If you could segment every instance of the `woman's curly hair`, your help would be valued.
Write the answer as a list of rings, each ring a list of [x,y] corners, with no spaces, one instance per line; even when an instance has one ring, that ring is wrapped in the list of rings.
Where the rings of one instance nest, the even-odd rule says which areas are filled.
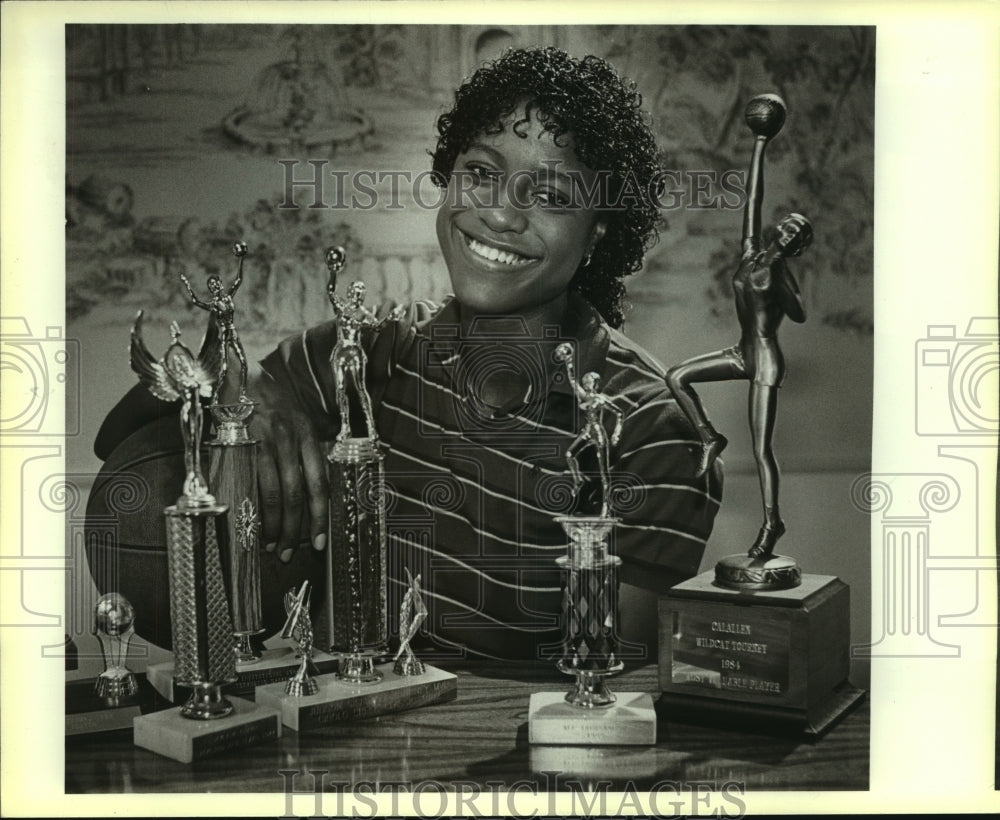
[[[633,83],[623,80],[607,62],[593,55],[577,59],[554,47],[508,50],[499,59],[480,68],[456,91],[454,107],[437,119],[438,141],[432,156],[434,184],[446,188],[457,157],[480,135],[502,133],[509,118],[521,103],[536,113],[545,130],[560,144],[559,137],[570,136],[576,157],[594,171],[608,173],[607,200],[620,206],[604,212],[607,223],[606,233],[594,249],[590,264],[577,270],[569,286],[587,299],[612,327],[620,327],[624,320],[624,277],[640,269],[644,253],[656,240],[659,215],[656,187],[661,179],[655,140],[641,108],[642,100]]]

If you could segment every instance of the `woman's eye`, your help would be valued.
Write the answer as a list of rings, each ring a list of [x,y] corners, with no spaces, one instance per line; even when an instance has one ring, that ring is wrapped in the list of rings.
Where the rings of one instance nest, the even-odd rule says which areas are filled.
[[[535,200],[543,207],[563,209],[568,208],[571,203],[570,198],[562,192],[546,189],[535,191],[534,196]]]
[[[483,180],[495,180],[499,178],[499,172],[494,169],[482,164],[473,162],[466,165],[468,172],[478,179]]]

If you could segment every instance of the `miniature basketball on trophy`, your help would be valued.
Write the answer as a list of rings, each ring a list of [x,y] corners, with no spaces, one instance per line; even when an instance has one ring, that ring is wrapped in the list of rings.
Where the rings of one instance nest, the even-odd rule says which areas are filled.
[[[769,93],[756,96],[749,101],[745,111],[745,119],[750,129],[755,136],[762,136],[769,139],[777,135],[783,127],[786,117],[786,107],[784,102],[778,95]]]

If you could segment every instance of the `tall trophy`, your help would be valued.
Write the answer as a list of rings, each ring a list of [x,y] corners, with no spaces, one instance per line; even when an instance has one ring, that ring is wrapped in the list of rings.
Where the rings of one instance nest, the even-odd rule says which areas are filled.
[[[134,719],[134,742],[140,746],[184,762],[229,749],[238,748],[281,736],[277,713],[237,698],[230,700],[222,694],[222,686],[236,679],[236,659],[233,649],[233,628],[224,575],[223,558],[228,547],[227,506],[218,503],[207,487],[201,471],[201,441],[203,426],[201,399],[211,397],[218,379],[220,346],[210,344],[197,358],[181,341],[177,323],[170,325],[173,341],[162,360],[155,359],[142,339],[142,314],[140,310],[133,329],[130,353],[131,365],[143,385],[163,401],[182,401],[180,415],[185,451],[185,477],[182,493],[174,505],[165,507],[171,620],[175,680],[192,691],[185,705]],[[210,721],[218,725],[206,728]]]
[[[330,500],[325,586],[315,626],[315,643],[339,657],[338,673],[316,677],[317,692],[293,696],[280,683],[256,687],[255,701],[280,708],[285,725],[298,731],[348,720],[355,720],[452,699],[457,693],[457,676],[422,664],[413,657],[408,645],[426,614],[417,583],[412,580],[408,597],[413,614],[400,628],[404,643],[394,662],[388,658],[389,631],[387,613],[387,539],[383,462],[386,450],[377,437],[372,406],[365,383],[366,356],[361,343],[362,329],[377,329],[400,315],[395,311],[379,321],[364,305],[365,287],[360,281],[351,284],[347,300],[335,293],[337,276],[347,261],[342,247],[329,248],[326,258],[329,274],[327,292],[337,320],[337,341],[331,357],[341,428],[327,453]],[[356,436],[352,430],[350,388],[363,413],[364,433]]]
[[[558,516],[554,519],[564,528],[569,541],[567,555],[555,560],[565,572],[564,603],[565,633],[558,668],[575,679],[569,693],[532,693],[529,705],[529,742],[539,744],[586,745],[654,745],[657,721],[649,693],[612,694],[606,679],[624,669],[618,653],[617,621],[618,569],[622,559],[611,553],[608,540],[619,519],[612,516],[609,468],[609,446],[619,443],[624,416],[609,397],[599,392],[599,374],[588,372],[577,382],[571,345],[564,343],[556,347],[555,359],[564,365],[584,419],[582,429],[565,452],[576,496],[585,483],[579,462],[580,451],[590,446],[596,457],[601,501],[599,514]],[[610,438],[605,429],[605,415],[614,416],[615,424]]]
[[[327,472],[331,497],[327,559],[327,585],[316,634],[324,649],[340,653],[340,677],[352,685],[376,683],[383,677],[374,667],[375,659],[388,654],[386,548],[387,540],[384,489],[383,451],[376,433],[372,406],[365,382],[367,357],[360,341],[364,328],[379,328],[387,319],[380,322],[364,304],[365,286],[359,281],[351,284],[347,300],[336,294],[336,278],[347,260],[342,247],[328,249],[326,259],[329,275],[327,293],[337,321],[337,341],[331,357],[341,428],[327,455]],[[352,435],[349,387],[360,405],[364,416],[364,435]]]
[[[678,715],[750,716],[773,725],[791,725],[814,735],[822,732],[862,695],[848,683],[849,587],[833,576],[803,575],[795,559],[773,552],[786,527],[779,513],[779,472],[772,448],[779,390],[785,378],[785,360],[776,335],[783,319],[805,322],[805,309],[786,259],[800,255],[811,243],[813,232],[809,220],[797,213],[788,214],[776,226],[774,239],[765,245],[760,232],[764,186],[763,163],[767,143],[780,132],[786,117],[785,103],[774,93],[755,96],[746,107],[746,121],[754,137],[747,184],[740,260],[732,281],[740,338],[732,347],[698,356],[670,369],[665,380],[702,441],[697,475],[704,476],[729,442],[713,427],[692,385],[703,381],[744,380],[749,382],[749,418],[763,505],[764,523],[746,551],[720,559],[715,569],[675,586],[660,601],[660,677],[665,696],[678,704]]]
[[[209,313],[210,319],[205,344],[217,344],[221,352],[221,361],[209,408],[214,422],[215,437],[208,441],[209,458],[208,483],[218,500],[229,508],[229,536],[223,556],[223,564],[233,623],[237,666],[257,663],[261,656],[251,639],[264,631],[261,606],[260,509],[257,479],[257,441],[250,437],[247,427],[256,405],[247,395],[248,368],[246,355],[236,327],[234,297],[243,280],[244,259],[248,251],[246,243],[241,241],[234,244],[232,251],[239,261],[236,277],[227,292],[218,276],[208,277],[209,301],[204,301],[195,294],[187,278],[181,273],[181,279],[193,304]],[[235,355],[240,365],[239,393],[237,402],[225,403],[220,401],[230,354]]]

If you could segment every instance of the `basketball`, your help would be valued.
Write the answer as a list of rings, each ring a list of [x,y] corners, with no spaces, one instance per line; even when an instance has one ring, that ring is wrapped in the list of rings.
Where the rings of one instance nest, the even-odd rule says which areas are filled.
[[[751,99],[747,105],[745,113],[746,122],[755,136],[774,137],[781,129],[785,122],[787,109],[783,100],[777,94],[761,94]]]
[[[89,571],[100,594],[121,593],[134,607],[134,629],[144,640],[168,650],[172,648],[166,534],[163,508],[175,503],[180,494],[185,474],[183,446],[177,414],[168,415],[147,424],[122,441],[111,453],[95,481],[88,500],[85,539]],[[275,553],[261,552],[262,618],[266,632],[259,637],[266,638],[278,632],[285,622],[284,593],[307,578],[318,593],[312,597],[315,604],[324,588],[324,555],[306,546],[296,550],[290,563],[282,564]],[[207,464],[207,453],[203,455],[203,464]]]

